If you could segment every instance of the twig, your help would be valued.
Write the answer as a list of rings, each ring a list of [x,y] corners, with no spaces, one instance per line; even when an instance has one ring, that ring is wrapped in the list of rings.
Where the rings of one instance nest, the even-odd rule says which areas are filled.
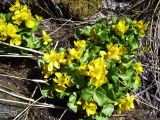
[[[0,44],[6,45],[7,46],[16,48],[27,51],[31,52],[42,55],[45,53],[39,51],[28,48],[23,47],[14,45],[10,45],[10,44],[4,42],[0,42]]]
[[[30,101],[34,102],[36,100],[22,96],[12,93],[0,88],[0,92],[2,92],[10,95],[14,97],[19,98],[26,101]]]
[[[54,31],[49,34],[52,35],[59,30],[69,22],[71,22],[71,19],[68,20],[58,28]]]
[[[5,77],[14,78],[20,80],[26,80],[38,83],[48,83],[44,80],[36,79],[30,79],[18,77],[9,75],[1,74],[0,75],[1,76]]]
[[[35,102],[35,100],[30,98],[25,97],[12,93],[0,88],[0,92],[2,92],[10,95],[17,98],[30,102]],[[58,106],[57,106],[50,104],[43,103],[38,103],[42,105],[43,104],[45,106],[46,104],[46,107],[55,108],[62,109],[66,109],[66,108]]]
[[[150,28],[151,26],[150,31],[150,43],[151,41],[152,36],[152,32],[153,30],[152,31],[153,23],[153,19],[155,18],[153,18],[158,7],[160,3],[160,0],[159,0],[153,12],[152,17],[151,25]]]
[[[59,120],[63,120],[62,119],[64,115],[67,111],[67,109],[65,109],[63,113],[60,117]]]
[[[36,56],[32,56],[26,55],[28,56],[16,55],[0,55],[0,57],[8,57],[21,58],[34,58]]]
[[[20,113],[12,120],[16,120],[20,117],[21,119],[21,115],[22,117],[25,112],[26,111],[31,108],[35,103],[36,105],[36,101],[37,102],[44,97],[42,96],[39,98],[31,104]]]
[[[38,102],[37,104],[33,105],[34,107],[47,108],[58,108],[65,109],[58,106],[53,105],[44,103],[40,103]],[[8,103],[18,104],[25,105],[30,105],[28,104],[30,103],[17,101],[5,99],[0,99],[0,102],[3,103],[7,104]]]
[[[53,15],[42,7],[40,5],[37,0],[36,0],[36,4],[37,2],[38,7],[51,16],[53,16]]]
[[[63,18],[63,14],[61,10],[54,0],[51,0],[53,4],[58,11],[58,13],[59,17]]]
[[[142,103],[143,104],[148,106],[160,112],[160,109],[157,108],[152,105],[149,104],[142,101],[138,99],[136,99],[137,101]]]
[[[58,45],[59,41],[56,41],[56,43],[54,47],[54,49],[55,51]]]
[[[128,115],[124,114],[114,114],[111,116],[116,117],[126,117]]]

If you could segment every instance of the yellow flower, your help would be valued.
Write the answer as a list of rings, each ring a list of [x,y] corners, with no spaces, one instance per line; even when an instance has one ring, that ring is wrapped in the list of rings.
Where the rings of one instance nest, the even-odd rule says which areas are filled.
[[[79,60],[81,57],[83,53],[83,50],[82,49],[78,49],[72,48],[73,49],[69,49],[69,51],[68,60],[72,60],[71,61],[75,59]]]
[[[75,47],[76,48],[73,48],[69,49],[69,55],[67,57],[67,63],[70,64],[74,59],[79,60],[83,54],[83,52],[87,45],[85,40],[79,40],[75,42],[74,41]]]
[[[103,57],[107,54],[105,51],[100,51],[100,56]]]
[[[13,12],[20,9],[21,7],[19,0],[16,0],[15,5],[13,5],[8,9]]]
[[[48,65],[50,64],[46,64],[43,68],[42,74],[44,74],[44,78],[49,78],[53,73],[53,68],[52,64]],[[52,68],[51,69],[51,67],[52,67]]]
[[[21,36],[16,34],[12,35],[12,36],[10,40],[10,44],[12,45],[16,44],[14,45],[20,45],[21,43]]]
[[[20,25],[22,22],[21,18],[21,14],[20,13],[22,12],[18,11],[15,11],[13,16],[12,17],[13,22],[18,25]]]
[[[85,40],[77,40],[79,41],[74,41],[74,45],[79,49],[82,49],[86,47],[87,45]]]
[[[123,98],[118,100],[117,103],[118,101],[118,109],[117,111],[120,115],[122,111],[130,110],[134,108],[134,102],[135,96],[130,95],[132,96],[130,96],[127,92],[127,96]]]
[[[134,70],[135,69],[137,74],[139,74],[143,72],[143,68],[141,64],[141,62],[136,62],[134,66]]]
[[[18,30],[18,26],[14,25],[10,23],[7,25],[7,35],[11,37],[15,35]]]
[[[58,78],[53,79],[56,84],[57,82],[55,89],[57,92],[61,92],[65,91],[66,88],[72,86],[73,84],[71,80],[71,77],[69,76],[66,75],[68,74],[57,72],[56,71],[55,76]]]
[[[62,64],[66,64],[66,58],[65,60],[66,54],[66,52],[64,50],[62,51],[57,54],[57,58],[58,62]]]
[[[136,74],[135,84],[140,85],[141,81],[141,80],[138,74]]]
[[[5,41],[7,38],[7,23],[5,17],[1,17],[3,18],[0,18],[0,39],[1,41]]]
[[[44,45],[46,45],[53,40],[51,38],[44,30],[42,31],[43,37]]]
[[[143,20],[137,21],[135,20],[132,22],[134,26],[138,28],[138,33],[140,37],[144,37],[145,32],[143,32],[147,29],[147,25],[146,23],[145,25]]]
[[[45,61],[49,63],[52,62],[56,61],[57,57],[57,54],[55,50],[53,48],[50,52],[50,54],[46,53],[44,55],[44,59],[47,60]]]
[[[17,0],[15,4],[16,5],[13,5],[10,9],[10,11],[14,12],[12,18],[15,24],[19,25],[23,22],[25,22],[26,27],[29,28],[33,28],[36,24],[36,19],[32,17],[32,15],[28,7],[26,6],[28,5],[20,5],[19,1]]]
[[[78,101],[77,100],[77,105],[82,105],[82,99],[80,97]]]
[[[25,21],[25,24],[27,28],[33,28],[36,24],[36,20],[32,17],[30,17],[30,19]]]
[[[124,55],[127,51],[127,49],[125,47],[121,46],[120,46],[117,44],[109,43],[111,44],[107,44],[106,47],[108,51],[107,52],[107,58],[109,59],[120,60],[122,55]]]
[[[54,88],[55,90],[55,91],[60,93],[65,91],[66,89],[66,87],[61,86],[57,85],[56,84]]]
[[[88,116],[96,114],[97,106],[94,102],[90,101],[86,101],[83,106],[83,109],[86,110]]]
[[[16,15],[20,15],[19,18],[20,16],[19,20],[20,19],[23,21],[27,21],[31,19],[32,17],[30,10],[29,10],[27,5],[26,5],[22,6],[22,8],[20,9],[20,13]]]
[[[123,36],[125,34],[129,27],[130,26],[126,25],[126,21],[124,20],[120,20],[117,25],[113,25],[112,27],[116,34],[120,36]]]
[[[101,86],[107,82],[107,80],[106,76],[108,72],[106,69],[107,65],[106,67],[106,63],[105,60],[101,58],[97,58],[97,59],[91,61],[88,65],[88,71],[87,75],[90,76],[90,84],[95,86],[97,88]]]
[[[66,62],[65,56],[65,52],[63,51],[59,52],[61,53],[56,53],[56,51],[52,49],[50,52],[50,54],[46,53],[44,55],[44,60],[48,63],[50,64],[51,62],[55,68],[60,69],[60,64],[65,64]]]
[[[80,74],[83,75],[87,76],[88,74],[87,69],[88,71],[88,65],[86,64],[81,64],[79,67]]]

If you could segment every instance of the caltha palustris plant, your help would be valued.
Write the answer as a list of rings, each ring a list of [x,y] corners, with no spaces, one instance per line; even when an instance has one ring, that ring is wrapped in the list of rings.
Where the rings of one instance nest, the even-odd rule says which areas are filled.
[[[25,48],[34,49],[40,51],[43,53],[44,52],[50,51],[52,44],[53,44],[52,41],[51,37],[47,34],[45,30],[42,30],[41,32],[41,36],[37,36],[34,34],[38,31],[40,23],[43,21],[41,16],[36,15],[32,15],[31,11],[27,5],[23,5],[17,0],[15,2],[15,4],[11,5],[11,6],[8,13],[0,13],[0,52],[3,53],[9,52],[12,53],[19,52],[19,54],[26,54],[28,53],[27,49],[26,51],[22,51],[21,49],[14,49],[17,48],[21,48],[19,47],[14,47],[16,46],[27,47]]]
[[[111,116],[115,112],[120,113],[134,108],[134,102],[135,96],[131,95],[131,91],[135,91],[140,87],[141,82],[139,74],[143,72],[143,68],[140,61],[138,63],[136,59],[138,55],[137,51],[139,48],[139,41],[143,36],[147,26],[142,20],[138,21],[127,18],[113,18],[107,22],[102,19],[92,26],[87,26],[83,29],[79,29],[75,35],[77,39],[72,48],[65,49],[61,48],[56,49],[52,49],[52,39],[43,29],[42,33],[42,37],[36,37],[33,33],[37,31],[39,25],[42,20],[41,18],[37,16],[33,17],[29,8],[25,5],[21,5],[19,1],[16,0],[15,4],[10,7],[10,13],[2,13],[0,16],[0,39],[1,43],[5,42],[12,45],[21,46],[41,51],[42,57],[37,60],[39,65],[43,70],[44,79],[48,82],[46,86],[42,88],[41,92],[46,97],[51,98],[68,99],[67,106],[75,112],[83,112],[83,119],[88,119],[105,120]],[[2,44],[1,48],[1,53],[12,48],[6,49],[5,44]]]
[[[47,97],[52,98],[57,97],[61,99],[68,98],[68,107],[75,112],[82,111],[86,114],[83,117],[83,119],[88,119],[105,120],[109,117],[115,112],[119,113],[130,110],[134,109],[134,102],[135,96],[130,94],[131,90],[136,91],[140,85],[141,81],[139,75],[143,72],[143,68],[141,62],[137,62],[136,58],[138,55],[137,51],[139,47],[139,40],[144,36],[144,32],[147,26],[143,20],[138,21],[127,18],[113,18],[107,22],[104,20],[99,20],[95,25],[91,26],[87,26],[83,29],[78,30],[76,34],[77,39],[74,43],[74,46],[72,48],[64,49],[60,48],[56,50],[53,49],[47,53],[46,52],[42,58],[43,62],[40,63],[40,66],[43,67],[43,72],[44,78],[48,81],[48,85],[42,89],[42,94]]]

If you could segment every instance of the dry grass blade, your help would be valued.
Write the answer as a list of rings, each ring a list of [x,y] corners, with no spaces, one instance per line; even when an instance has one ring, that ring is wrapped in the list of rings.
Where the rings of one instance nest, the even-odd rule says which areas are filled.
[[[7,43],[1,41],[0,44],[6,45],[7,46],[16,48],[27,51],[31,52],[42,55],[45,53],[39,51],[28,48],[14,45],[11,45]]]
[[[38,79],[31,79],[19,77],[9,75],[1,74],[0,75],[0,76],[12,78],[19,80],[26,80],[38,83],[47,83],[47,81]]]

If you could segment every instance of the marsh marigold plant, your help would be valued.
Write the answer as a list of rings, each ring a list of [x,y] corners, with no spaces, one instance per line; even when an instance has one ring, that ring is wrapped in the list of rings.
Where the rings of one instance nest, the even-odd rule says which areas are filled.
[[[42,74],[47,83],[42,89],[41,92],[45,97],[51,98],[68,99],[67,104],[69,108],[75,112],[81,112],[83,119],[106,120],[115,112],[120,114],[126,111],[134,109],[134,100],[137,96],[132,95],[131,90],[137,91],[141,83],[140,75],[143,71],[142,63],[136,60],[137,56],[137,51],[139,48],[139,42],[145,34],[145,31],[148,25],[142,20],[138,21],[127,18],[116,18],[114,17],[108,21],[102,19],[98,21],[92,26],[86,26],[85,28],[77,30],[75,34],[75,40],[73,46],[67,49],[61,48],[53,48],[53,38],[44,30],[41,31],[41,37],[37,37],[34,33],[38,30],[38,27],[42,20],[42,18],[36,15],[32,15],[31,11],[27,5],[23,4],[16,0],[14,5],[9,8],[10,13],[4,13],[0,14],[0,43],[7,43],[16,46],[20,46],[36,50],[40,52],[42,56],[37,58],[38,64],[42,71]],[[6,52],[8,50],[15,53],[15,48],[8,48],[2,44],[1,49]],[[28,54],[28,52],[16,49],[19,54]]]
[[[126,111],[134,109],[134,102],[135,96],[129,94],[130,90],[136,91],[140,85],[141,81],[139,75],[143,72],[143,68],[141,62],[136,62],[137,52],[139,45],[139,41],[146,29],[145,23],[141,21],[137,22],[132,20],[128,18],[112,18],[110,21],[100,20],[93,26],[88,26],[82,29],[77,30],[76,36],[77,40],[74,41],[73,47],[63,50],[60,48],[56,50],[51,50],[50,53],[45,53],[43,59],[44,57],[44,62],[41,66],[43,67],[44,78],[49,81],[53,79],[52,84],[47,86],[47,93],[46,91],[46,87],[44,87],[44,92],[42,89],[42,94],[47,97],[51,97],[51,99],[55,95],[62,99],[66,96],[68,97],[68,107],[75,112],[79,112],[84,111],[84,119],[88,119],[105,120],[115,111],[119,114]]]

